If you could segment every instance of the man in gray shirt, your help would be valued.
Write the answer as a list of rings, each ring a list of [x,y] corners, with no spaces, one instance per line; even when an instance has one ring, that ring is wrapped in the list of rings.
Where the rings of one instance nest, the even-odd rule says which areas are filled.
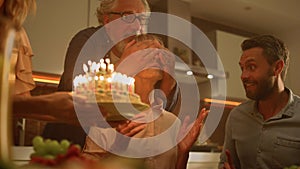
[[[241,46],[243,51],[239,64],[242,71],[241,77],[247,97],[251,100],[245,102],[233,109],[227,120],[224,147],[221,155],[220,164],[220,168],[241,168],[246,169],[250,168],[255,169],[280,169],[294,165],[300,165],[300,134],[299,130],[300,126],[300,101],[299,97],[293,94],[291,90],[286,87],[284,83],[287,69],[289,65],[289,52],[285,45],[281,40],[269,35],[262,35],[244,41]]]

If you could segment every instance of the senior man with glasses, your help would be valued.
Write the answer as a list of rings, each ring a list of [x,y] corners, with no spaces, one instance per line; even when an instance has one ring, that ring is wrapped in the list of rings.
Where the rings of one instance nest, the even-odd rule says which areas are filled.
[[[107,52],[105,58],[110,58],[111,62],[117,66],[130,55],[135,52],[150,48],[165,49],[165,47],[157,40],[153,40],[135,41],[136,34],[137,35],[146,33],[150,10],[147,0],[101,0],[100,5],[97,10],[97,16],[100,26],[87,28],[81,31],[74,36],[71,41],[68,48],[65,60],[64,71],[61,78],[59,86],[59,91],[72,91],[73,73],[76,68],[75,65],[81,51],[85,44],[92,35],[102,28],[105,28],[105,33],[102,38],[107,42],[107,47],[111,44],[115,44],[108,53]],[[86,134],[81,127],[69,126],[65,124],[48,124],[45,128],[43,135],[46,138],[58,139],[58,140],[66,138],[83,146]],[[178,108],[178,100],[180,96],[176,82],[172,77],[172,71],[174,71],[174,57],[168,66],[170,66],[169,71],[165,71],[162,79],[160,83],[160,88],[166,97],[164,109],[171,112],[176,113],[174,109]],[[178,160],[172,161],[177,164],[176,168],[185,168],[188,157],[189,149],[197,138],[200,130],[199,125],[194,125],[191,131],[179,144],[178,155]],[[196,122],[201,122],[200,115]]]
[[[164,47],[158,42],[154,40],[149,40],[142,42],[134,42],[134,36],[130,36],[119,42],[118,41],[124,36],[133,35],[137,35],[146,33],[148,21],[149,21],[150,9],[147,1],[145,0],[130,1],[122,0],[101,0],[100,5],[97,9],[97,18],[99,23],[99,27],[90,27],[80,31],[73,37],[70,43],[66,54],[63,73],[58,87],[60,91],[72,91],[72,85],[74,68],[80,52],[86,42],[95,32],[104,27],[106,34],[103,38],[107,42],[107,46],[112,43],[116,44],[112,49],[105,57],[109,57],[112,63],[116,64],[133,52],[149,48],[155,48],[164,49]],[[172,112],[177,109],[178,89],[175,80],[169,76],[162,84],[162,88],[170,88],[165,90],[168,100],[166,104],[166,109]],[[107,24],[119,19],[115,24]],[[127,44],[129,45],[124,51],[124,49]]]
[[[126,12],[111,12],[107,13],[110,14],[120,15],[122,20],[127,23],[132,23],[137,19],[139,20],[141,25],[147,25],[148,23],[149,16],[148,16],[144,14],[133,14],[135,13],[124,11]]]

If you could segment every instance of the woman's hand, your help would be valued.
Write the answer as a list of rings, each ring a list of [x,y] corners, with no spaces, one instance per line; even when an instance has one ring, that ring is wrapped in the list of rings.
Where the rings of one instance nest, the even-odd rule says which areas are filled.
[[[144,129],[146,126],[146,124],[144,123],[140,123],[133,121],[127,121],[123,123],[118,125],[116,129],[119,133],[125,136],[131,137],[133,136]]]
[[[140,122],[126,120],[126,121],[121,122],[117,122],[119,123],[116,128],[116,129],[119,133],[116,136],[116,140],[115,138],[114,142],[111,147],[111,150],[118,150],[118,151],[126,149],[129,143],[130,139],[130,137],[132,137],[141,131],[146,127],[146,124],[144,123],[138,123]]]
[[[176,167],[178,169],[185,169],[186,167],[189,156],[189,151],[197,139],[201,131],[201,129],[203,125],[204,120],[207,115],[209,111],[204,108],[203,108],[198,115],[198,116],[194,123],[188,125],[190,120],[190,117],[188,116],[185,118],[183,123],[180,129],[179,134],[179,138],[177,139],[182,139],[179,143],[178,144],[178,157]],[[184,136],[185,134],[185,137],[183,139],[181,138]]]
[[[193,145],[197,139],[201,131],[205,117],[206,117],[209,111],[204,108],[203,108],[198,115],[197,119],[192,123],[189,126],[190,117],[188,116],[185,118],[183,123],[180,129],[179,133],[179,137],[184,135],[185,134],[187,135],[179,142],[178,147],[180,151],[184,153],[189,152],[190,149]]]

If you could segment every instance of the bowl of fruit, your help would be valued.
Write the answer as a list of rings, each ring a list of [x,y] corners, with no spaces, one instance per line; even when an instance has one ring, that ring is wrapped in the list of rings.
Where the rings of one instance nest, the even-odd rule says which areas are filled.
[[[61,140],[60,142],[56,140],[46,139],[40,136],[36,136],[32,141],[33,148],[33,152],[30,156],[29,164],[21,167],[23,169],[46,169],[44,168],[51,169],[118,169],[122,168],[133,169],[145,169],[144,165],[143,160],[131,159],[123,157],[112,155],[108,158],[102,159],[95,159],[89,158],[83,155],[81,151],[81,147],[77,144],[73,144],[67,140]]]
[[[95,167],[90,166],[94,164],[91,160],[86,158],[81,155],[81,148],[79,145],[75,144],[71,144],[71,142],[65,139],[60,141],[48,139],[44,139],[40,136],[36,136],[32,141],[33,147],[34,152],[30,155],[30,161],[28,166],[32,167],[33,166],[46,166],[51,167],[64,166],[72,164],[77,166],[76,168],[93,168]]]

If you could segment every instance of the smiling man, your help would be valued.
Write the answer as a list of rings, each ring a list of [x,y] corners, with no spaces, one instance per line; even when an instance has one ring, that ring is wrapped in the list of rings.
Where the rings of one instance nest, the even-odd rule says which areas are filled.
[[[247,97],[251,99],[232,110],[227,120],[226,129],[226,133],[223,151],[221,155],[221,163],[220,168],[240,168],[245,169],[249,168],[278,169],[293,165],[299,165],[300,145],[299,122],[300,124],[300,101],[299,97],[293,94],[292,91],[285,86],[284,82],[289,64],[289,51],[282,41],[270,35],[262,35],[244,41],[241,46],[243,51],[239,64],[242,72],[241,77]]]

